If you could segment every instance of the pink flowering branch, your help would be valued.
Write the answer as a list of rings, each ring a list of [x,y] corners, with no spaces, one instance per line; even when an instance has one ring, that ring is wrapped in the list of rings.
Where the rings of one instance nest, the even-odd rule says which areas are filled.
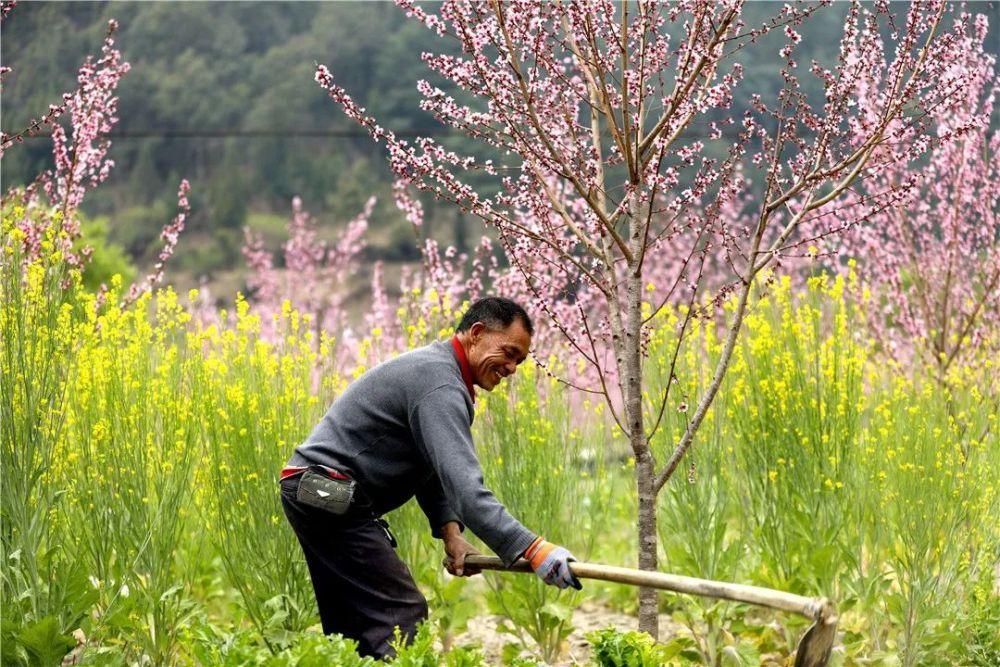
[[[382,261],[378,261],[374,264],[371,285],[371,307],[365,317],[365,322],[368,329],[376,339],[373,349],[377,356],[375,362],[383,360],[390,354],[403,351],[405,344],[405,338],[397,316],[396,308],[392,306],[384,284],[384,269]]]
[[[27,129],[15,135],[4,134],[0,140],[0,154],[14,143],[22,143],[24,135],[33,135],[45,124],[52,124],[54,168],[43,172],[27,189],[6,192],[3,200],[14,197],[23,199],[25,213],[16,224],[23,234],[24,267],[38,259],[43,239],[48,235],[53,236],[64,261],[61,266],[82,270],[92,255],[93,247],[85,246],[77,253],[72,246],[81,234],[77,213],[87,192],[107,179],[115,163],[106,157],[110,144],[107,136],[117,121],[117,86],[130,67],[113,44],[118,24],[113,18],[109,23],[99,59],[87,56],[77,74],[77,88],[62,96],[63,105],[51,105],[48,112],[39,120],[32,120]],[[124,308],[161,281],[166,261],[172,256],[190,210],[187,197],[190,187],[185,179],[178,190],[178,215],[160,233],[165,244],[151,273],[142,282],[131,285],[127,294],[119,306]],[[98,310],[105,305],[107,285],[100,285],[96,303]],[[54,120],[69,111],[70,134]],[[4,19],[15,3],[4,3],[2,10]],[[71,285],[70,275],[66,275],[60,283],[65,290]]]
[[[69,94],[66,94],[63,105],[50,105],[48,111],[44,115],[37,119],[31,119],[25,129],[13,134],[9,134],[5,132],[0,132],[0,158],[12,145],[23,143],[25,137],[32,137],[37,135],[44,125],[53,125],[55,121],[65,112]],[[0,67],[0,77],[12,71],[10,67]]]
[[[264,247],[263,239],[244,228],[245,242],[242,250],[250,271],[247,282],[252,309],[261,317],[262,335],[266,340],[278,340],[279,332],[276,326],[281,315],[284,302],[288,301],[293,309],[311,319],[317,345],[322,332],[335,333],[340,338],[342,354],[346,354],[353,344],[354,334],[345,328],[344,302],[347,297],[347,280],[358,270],[358,259],[365,245],[363,237],[375,204],[375,198],[368,199],[362,212],[350,221],[332,245],[320,237],[318,228],[312,217],[303,207],[300,198],[294,197],[292,204],[292,217],[287,227],[289,237],[283,244],[284,269],[276,268],[273,255]]]
[[[117,23],[111,20],[102,48],[102,57],[95,63],[89,55],[77,73],[77,89],[63,96],[63,105],[50,105],[48,112],[38,120],[32,120],[27,129],[14,135],[3,134],[0,138],[0,155],[14,143],[22,143],[24,135],[34,135],[42,125],[53,124],[53,152],[56,168],[42,174],[25,192],[26,212],[18,226],[24,235],[24,255],[26,264],[37,257],[47,228],[58,225],[62,233],[57,236],[57,243],[69,266],[82,268],[93,249],[85,248],[78,253],[71,247],[79,235],[79,223],[75,214],[88,185],[93,187],[106,178],[114,162],[104,159],[109,144],[105,136],[117,120],[114,115],[117,102],[114,92],[122,75],[128,71],[129,66],[113,46]],[[38,182],[42,183],[50,205],[61,213],[58,220],[40,210],[37,187]],[[71,111],[72,141],[68,141],[64,129],[54,121],[67,110]]]
[[[439,307],[443,312],[445,298],[450,298],[453,303],[460,298],[464,287],[461,278],[463,274],[461,267],[467,259],[464,255],[456,258],[457,250],[449,245],[442,258],[437,243],[433,239],[421,240],[421,231],[424,221],[423,207],[419,200],[410,196],[407,190],[407,183],[403,180],[396,180],[393,185],[394,203],[411,225],[420,248],[423,268],[421,291],[429,292],[433,289]]]
[[[145,292],[149,292],[162,281],[165,264],[173,255],[180,235],[184,229],[186,220],[190,213],[190,205],[188,199],[190,186],[186,179],[181,181],[177,194],[178,200],[178,212],[170,224],[164,227],[161,232],[160,238],[165,244],[158,255],[153,272],[147,275],[141,282],[132,284],[127,294],[120,305],[123,310]]]
[[[9,15],[16,6],[17,4],[16,0],[5,0],[0,3],[0,24],[1,24],[9,20]],[[12,68],[5,66],[0,66],[0,83],[2,83],[2,77],[12,71]],[[5,142],[5,138],[1,132],[0,134],[0,156],[2,156],[3,150],[3,146]],[[0,89],[2,89],[2,85],[0,85]]]
[[[929,161],[919,170],[910,170],[905,162],[891,159],[873,180],[879,195],[893,194],[897,205],[872,209],[865,225],[852,226],[832,239],[816,233],[813,241],[825,245],[827,262],[844,271],[843,263],[835,262],[836,254],[855,258],[862,281],[873,290],[875,300],[868,319],[873,333],[890,356],[904,362],[915,353],[928,355],[942,382],[952,364],[970,350],[997,343],[989,338],[1000,323],[1000,224],[996,212],[1000,195],[1000,135],[989,127],[997,93],[995,57],[984,50],[989,25],[984,15],[962,14],[956,20],[961,29],[962,59],[951,62],[951,77],[961,75],[966,82],[964,95],[932,110],[931,121],[938,137],[951,137],[951,142],[932,141]],[[872,206],[859,199],[855,206]]]
[[[78,73],[78,88],[65,101],[65,106],[70,115],[72,135],[70,140],[61,125],[54,125],[52,134],[55,169],[43,175],[42,183],[51,203],[61,209],[67,224],[76,225],[73,215],[80,205],[88,187],[93,188],[106,179],[115,163],[106,157],[110,142],[106,136],[117,121],[117,99],[115,91],[122,76],[129,71],[130,65],[122,59],[121,53],[113,47],[117,21],[111,20],[108,26],[108,31],[101,49],[102,54],[96,63],[88,56]]]

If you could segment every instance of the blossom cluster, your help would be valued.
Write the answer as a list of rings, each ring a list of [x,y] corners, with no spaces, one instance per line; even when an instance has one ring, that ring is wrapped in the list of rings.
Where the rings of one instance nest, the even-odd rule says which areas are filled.
[[[130,286],[128,293],[123,301],[124,305],[134,302],[139,295],[151,291],[154,286],[160,283],[163,277],[166,262],[172,257],[177,245],[179,238],[185,227],[186,220],[190,213],[190,205],[188,199],[190,188],[189,182],[185,178],[181,183],[177,192],[178,202],[178,212],[174,219],[161,232],[160,237],[164,244],[153,267],[154,271],[141,281]]]
[[[76,210],[82,202],[86,188],[95,187],[106,179],[115,163],[106,156],[111,141],[106,137],[118,119],[116,89],[120,80],[129,71],[130,66],[114,46],[114,34],[118,24],[113,19],[108,25],[108,32],[101,49],[101,57],[95,63],[89,55],[77,74],[78,88],[64,100],[71,119],[72,139],[68,139],[63,126],[55,124],[52,133],[55,168],[42,176],[42,185],[51,203],[63,209],[65,215]]]
[[[713,317],[713,311],[696,307],[708,296],[717,305],[737,286],[750,284],[766,267],[781,269],[817,236],[832,235],[902,203],[900,187],[880,192],[877,177],[895,165],[911,165],[933,148],[955,141],[972,126],[971,122],[940,132],[933,115],[965,98],[977,77],[966,64],[982,45],[969,40],[967,20],[948,25],[945,2],[914,3],[903,9],[854,2],[848,8],[836,63],[812,63],[805,76],[815,76],[824,91],[820,100],[809,98],[794,55],[803,38],[797,28],[828,4],[786,5],[760,27],[746,24],[740,0],[639,3],[635,8],[604,0],[582,3],[527,2],[507,5],[447,0],[431,9],[400,1],[405,12],[433,31],[457,39],[459,53],[424,53],[422,59],[454,92],[420,80],[421,106],[445,125],[487,145],[499,159],[495,162],[452,151],[430,138],[400,139],[353,100],[326,66],[317,66],[316,80],[338,107],[386,147],[390,166],[399,179],[419,191],[450,202],[494,229],[512,267],[495,280],[493,289],[522,300],[541,320],[535,348],[586,361],[578,386],[604,394],[622,372],[623,344],[641,318],[640,335],[646,345],[651,321],[666,303],[686,303],[694,316]],[[785,37],[778,72],[784,85],[773,100],[743,89],[743,67],[732,55],[757,45],[771,32]],[[738,120],[727,113],[736,94],[747,94],[751,108]],[[648,309],[626,311],[640,289]],[[472,185],[491,175],[496,187],[488,192]],[[711,128],[707,138],[692,130],[701,122]]]
[[[266,249],[262,238],[248,228],[244,229],[245,241],[242,250],[250,272],[247,282],[250,297],[262,322],[261,335],[268,341],[280,336],[276,325],[282,312],[290,308],[307,317],[316,331],[339,335],[346,339],[344,349],[350,349],[350,342],[355,336],[346,326],[346,300],[349,296],[345,288],[346,280],[357,271],[361,252],[365,245],[364,237],[375,203],[374,197],[369,199],[360,213],[348,223],[332,244],[321,238],[316,222],[303,206],[301,199],[294,197],[292,204],[292,217],[287,227],[289,236],[282,246],[283,268],[277,268],[274,255]]]
[[[118,120],[116,90],[122,78],[131,68],[115,45],[115,34],[119,24],[112,18],[102,44],[100,57],[87,56],[77,73],[75,90],[62,95],[62,105],[50,105],[46,115],[30,122],[28,128],[18,134],[0,136],[0,155],[14,143],[22,143],[24,135],[33,136],[44,125],[52,125],[53,158],[54,168],[42,172],[26,189],[13,189],[4,194],[2,203],[21,202],[15,209],[21,212],[16,223],[21,241],[22,273],[44,253],[47,238],[68,267],[82,271],[94,250],[89,246],[73,249],[80,236],[79,210],[88,190],[96,187],[107,179],[115,163],[107,155],[110,145],[108,135]],[[165,264],[173,253],[190,211],[187,197],[191,187],[185,179],[178,189],[178,214],[162,231],[160,236],[164,244],[151,273],[140,283],[131,286],[121,306],[127,305],[162,281]],[[69,116],[69,131],[56,121],[67,112]],[[98,306],[103,305],[107,287],[102,285],[97,300]],[[15,3],[5,3],[2,10],[5,19]],[[71,280],[67,277],[63,281],[64,288],[68,288]]]
[[[881,169],[872,178],[873,199],[892,198],[894,207],[857,200],[855,217],[868,218],[869,225],[848,225],[838,236],[816,235],[815,244],[823,247],[825,263],[834,270],[846,270],[846,263],[834,261],[837,255],[854,258],[872,296],[872,331],[889,355],[903,361],[915,352],[928,355],[944,374],[956,358],[978,346],[1000,344],[995,338],[1000,319],[1000,224],[997,214],[1000,197],[1000,134],[989,126],[998,91],[995,56],[985,50],[988,28],[986,16],[963,13],[957,16],[955,36],[963,57],[949,62],[942,70],[938,84],[945,89],[962,87],[964,95],[944,100],[927,110],[931,136],[924,138],[930,156],[919,170],[909,168],[904,150],[916,139],[911,128],[900,127],[900,147],[886,152]]]

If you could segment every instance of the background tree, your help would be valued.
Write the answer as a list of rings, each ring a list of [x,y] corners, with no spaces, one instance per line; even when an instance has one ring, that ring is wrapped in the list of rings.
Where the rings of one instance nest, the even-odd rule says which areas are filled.
[[[362,211],[351,221],[332,245],[318,238],[316,222],[305,209],[297,196],[292,202],[292,217],[287,227],[288,237],[283,246],[284,271],[277,271],[272,254],[264,248],[262,239],[248,228],[244,228],[245,242],[242,251],[252,272],[248,285],[257,313],[261,317],[262,335],[267,341],[281,336],[275,324],[287,301],[297,312],[311,318],[310,326],[314,329],[316,344],[325,335],[339,338],[352,336],[345,329],[345,303],[348,293],[344,287],[347,277],[357,270],[358,257],[364,246],[364,236],[375,200],[370,198]]]
[[[998,92],[994,56],[977,48],[985,42],[989,26],[985,15],[961,18],[972,25],[966,46],[969,80],[964,97],[954,104],[933,109],[933,122],[944,137],[961,128],[972,127],[957,140],[932,148],[927,163],[914,170],[901,162],[889,165],[874,177],[872,189],[889,191],[910,183],[904,201],[871,217],[870,224],[853,227],[829,240],[818,234],[815,249],[830,257],[853,257],[874,301],[868,322],[885,353],[901,362],[913,354],[926,355],[944,384],[950,367],[966,352],[986,345],[995,352],[1000,344],[995,335],[1000,321],[1000,224],[997,213],[1000,196],[1000,132],[989,126]],[[833,267],[842,270],[847,263],[842,260]]]
[[[315,79],[347,114],[387,147],[391,170],[413,186],[456,205],[494,227],[519,278],[502,285],[509,294],[529,296],[538,320],[593,371],[581,379],[562,380],[602,397],[633,450],[638,507],[638,563],[642,569],[657,569],[656,498],[687,452],[719,389],[741,329],[751,291],[764,271],[798,249],[802,224],[831,226],[837,202],[859,222],[905,198],[912,184],[867,193],[859,186],[891,164],[908,164],[931,147],[967,132],[974,123],[956,125],[943,137],[934,136],[928,113],[963,100],[972,76],[967,65],[971,50],[979,48],[968,16],[950,17],[943,2],[913,3],[902,17],[881,2],[872,8],[853,3],[845,18],[838,59],[828,68],[813,61],[808,77],[819,83],[823,94],[810,97],[801,83],[795,52],[802,35],[796,30],[819,6],[787,5],[765,23],[752,26],[743,19],[743,2],[611,3],[517,3],[446,1],[433,14],[406,0],[398,0],[407,13],[462,50],[460,55],[424,53],[424,62],[450,85],[448,91],[421,80],[422,106],[447,125],[494,149],[497,160],[485,160],[426,137],[407,142],[379,125],[321,65]],[[721,352],[705,393],[692,400],[689,420],[670,451],[651,451],[650,442],[667,408],[688,411],[687,399],[672,398],[670,381],[659,396],[645,395],[643,345],[652,322],[670,302],[685,304],[674,335],[676,361],[692,318],[715,315],[703,302],[733,295]],[[745,70],[733,56],[768,46],[779,47],[781,87],[774,99],[739,87]],[[657,634],[657,597],[652,590],[640,590],[640,629]],[[708,294],[709,271],[725,271],[723,288]],[[735,98],[750,101],[739,117],[730,110]],[[554,340],[543,333],[538,347]]]

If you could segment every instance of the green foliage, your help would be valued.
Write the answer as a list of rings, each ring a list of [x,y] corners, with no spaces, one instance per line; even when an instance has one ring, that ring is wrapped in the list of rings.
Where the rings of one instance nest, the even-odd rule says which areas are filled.
[[[109,220],[102,217],[91,219],[84,217],[81,221],[81,235],[74,245],[74,250],[78,251],[88,245],[92,250],[92,254],[83,272],[82,281],[84,288],[90,291],[96,291],[101,284],[110,285],[112,276],[116,274],[121,276],[123,284],[130,284],[136,279],[136,271],[124,247],[109,239]]]
[[[121,245],[130,256],[146,261],[156,256],[155,247],[160,229],[171,220],[174,213],[169,202],[164,199],[160,199],[151,204],[147,204],[123,207],[113,214],[113,219],[108,226],[108,237],[110,242]]]
[[[312,624],[316,612],[311,584],[299,546],[284,516],[276,478],[299,434],[306,432],[322,413],[322,405],[311,393],[310,371],[317,358],[308,340],[296,341],[296,329],[285,319],[278,324],[287,329],[288,349],[273,349],[251,336],[255,321],[249,317],[246,301],[238,300],[237,313],[250,335],[244,342],[254,350],[252,354],[244,354],[221,341],[205,342],[206,350],[222,363],[203,365],[194,371],[195,398],[212,418],[201,422],[201,434],[208,446],[207,459],[212,463],[202,471],[210,509],[213,541],[230,583],[239,591],[241,606],[267,642],[280,643],[285,632],[300,630]],[[267,555],[249,568],[246,559],[249,554]]]
[[[234,667],[251,664],[278,667],[336,665],[347,667],[372,667],[380,663],[370,658],[361,658],[356,651],[356,642],[337,635],[325,635],[319,632],[305,631],[289,635],[287,643],[275,652],[264,643],[256,631],[244,628],[236,629],[230,632],[203,620],[186,631],[183,640],[188,652],[186,659],[192,664],[208,667]]]
[[[408,565],[412,575],[426,597],[429,605],[434,611],[442,641],[446,649],[450,647],[454,636],[465,629],[469,620],[479,612],[480,606],[470,595],[467,588],[468,578],[449,576],[442,564],[444,554],[442,542],[432,537],[428,520],[415,501],[411,501],[389,515],[390,526],[399,543],[398,554]]]
[[[209,267],[216,267],[227,266],[230,257],[239,254],[242,243],[242,234],[233,229],[220,229],[213,233],[199,232],[184,233],[180,237],[175,255],[170,260],[170,267],[175,274],[186,273],[200,275]]]
[[[621,632],[611,627],[591,632],[586,636],[592,647],[594,656],[594,662],[601,667],[660,667],[670,664],[685,664],[698,658],[698,653],[692,650],[690,641],[683,638],[676,638],[666,643],[658,643],[645,633],[635,631]]]
[[[774,290],[773,301],[761,304],[770,309],[767,315],[748,318],[748,332],[734,362],[727,412],[735,441],[746,444],[734,453],[747,474],[742,477],[744,502],[753,504],[751,531],[763,548],[761,583],[794,593],[820,589],[836,596],[833,584],[844,555],[837,546],[852,543],[840,537],[855,525],[852,495],[844,491],[854,472],[861,413],[858,409],[865,353],[859,340],[852,335],[848,322],[855,319],[849,303],[838,297],[844,286],[828,285],[825,300],[806,297],[792,305],[787,283]],[[821,289],[818,283],[813,298]]]
[[[944,388],[917,366],[910,376],[873,358],[870,343],[855,333],[864,330],[862,316],[844,295],[856,282],[817,277],[803,293],[794,294],[788,282],[779,282],[754,304],[717,405],[685,460],[689,470],[674,477],[661,496],[660,536],[670,570],[695,576],[752,583],[808,595],[826,595],[837,601],[847,658],[898,658],[903,665],[922,664],[936,655],[963,653],[962,608],[974,593],[974,581],[996,568],[998,535],[994,521],[998,468],[987,456],[986,438],[997,422],[996,399],[986,378],[996,370],[990,361],[955,373]],[[669,608],[675,620],[683,621],[706,662],[716,663],[731,652],[792,652],[804,628],[802,618],[780,618],[780,636],[766,630],[766,622],[743,606],[681,598]],[[678,390],[684,398],[698,395],[721,345],[714,331],[695,329],[691,344],[680,357]],[[663,327],[654,331],[650,367],[656,372],[671,349]],[[667,406],[665,445],[684,427],[684,411]]]
[[[324,667],[331,664],[340,667],[374,667],[378,665],[391,664],[400,667],[481,667],[486,664],[476,647],[464,647],[442,651],[435,648],[436,632],[434,623],[424,623],[418,629],[412,642],[405,644],[397,631],[393,645],[397,652],[395,657],[384,662],[357,655],[357,642],[337,635],[326,635],[312,631],[301,631],[290,635],[287,644],[272,653],[256,633],[247,629],[237,629],[230,632],[203,621],[186,632],[185,643],[189,650],[186,661],[203,667],[236,667],[251,664],[267,667]]]
[[[673,573],[713,580],[736,581],[742,575],[741,567],[746,557],[745,520],[735,488],[735,481],[720,443],[720,430],[716,422],[703,429],[701,436],[709,441],[693,448],[687,455],[688,469],[686,476],[679,476],[662,490],[660,500],[659,535],[666,558],[662,568]],[[706,664],[717,664],[725,651],[735,645],[731,626],[747,611],[743,606],[701,597],[677,596],[671,609],[673,618],[683,623],[691,633]],[[692,516],[699,516],[699,521],[691,521]]]
[[[4,665],[40,664],[49,665],[56,661],[42,659],[38,656],[49,655],[62,656],[77,643],[68,635],[70,630],[79,627],[100,596],[88,579],[80,560],[59,549],[49,549],[35,559],[36,573],[29,572],[19,550],[9,554],[0,572],[3,581],[4,603],[0,612],[0,651]],[[31,575],[48,577],[46,581],[33,580]],[[55,612],[41,617],[47,611]]]
[[[234,230],[238,230],[244,225],[248,207],[247,174],[235,164],[230,163],[222,166],[213,176],[207,187],[207,197],[212,206],[208,212],[211,229],[220,228]],[[226,258],[231,262],[237,257]]]
[[[0,304],[0,468],[4,472],[0,491],[0,588],[2,632],[5,657],[36,664],[64,644],[65,636],[85,617],[94,599],[81,566],[82,554],[61,540],[50,519],[53,514],[67,509],[63,490],[46,478],[58,457],[54,435],[62,428],[67,401],[65,385],[76,369],[75,338],[82,316],[77,300],[80,288],[79,271],[70,269],[55,248],[68,238],[58,212],[36,209],[27,212],[22,194],[13,192],[4,197],[0,231]],[[22,281],[23,234],[16,225],[26,214],[33,217],[32,223],[45,228],[41,256],[31,262],[27,280]]]
[[[965,613],[964,624],[966,629],[962,647],[968,664],[978,667],[985,667],[1000,664],[1000,594],[997,590],[993,574],[984,570],[969,601],[969,610]]]
[[[405,642],[397,627],[394,640],[392,645],[396,652],[395,658],[391,660],[391,664],[401,667],[437,667],[442,664],[448,667],[479,667],[485,664],[481,655],[476,647],[461,647],[451,650],[446,650],[443,655],[438,653],[434,647],[435,637],[435,625],[430,622],[425,622],[419,626],[416,633],[411,642]]]
[[[289,206],[286,214],[274,214],[258,212],[249,212],[246,219],[246,227],[263,237],[265,244],[272,249],[277,249],[288,237],[287,226],[289,222],[291,207]]]
[[[48,616],[16,628],[12,627],[5,623],[2,633],[4,653],[3,665],[26,665],[44,667],[58,663],[61,659],[76,643],[72,637],[62,634],[59,620],[54,616]]]

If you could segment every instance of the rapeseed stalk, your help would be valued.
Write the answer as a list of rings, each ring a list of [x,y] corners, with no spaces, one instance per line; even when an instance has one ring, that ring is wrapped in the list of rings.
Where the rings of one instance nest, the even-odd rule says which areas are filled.
[[[727,424],[734,438],[734,463],[742,470],[741,491],[756,541],[763,547],[756,577],[761,584],[793,592],[818,591],[837,596],[836,581],[845,556],[834,545],[841,544],[841,534],[857,524],[852,517],[854,460],[862,407],[862,367],[866,359],[865,351],[849,325],[851,305],[843,298],[844,278],[829,281],[825,277],[812,281],[805,295],[794,297],[787,279],[779,282],[747,318],[748,335],[736,355],[726,409]]]
[[[309,578],[299,546],[284,517],[279,498],[278,474],[297,444],[321,416],[331,396],[341,390],[344,382],[336,375],[325,376],[319,394],[312,391],[312,372],[332,345],[328,338],[316,343],[309,316],[302,317],[287,304],[271,323],[278,336],[275,344],[261,338],[259,317],[250,314],[246,301],[237,296],[235,322],[189,332],[189,346],[202,351],[193,382],[199,408],[199,432],[205,443],[205,464],[197,469],[198,503],[229,582],[239,593],[239,604],[273,650],[288,642],[284,632],[300,630],[314,623],[314,600]],[[219,319],[224,323],[230,319],[224,314]]]
[[[0,438],[0,466],[4,472],[0,492],[0,563],[0,595],[3,599],[4,645],[13,652],[15,644],[12,634],[21,636],[35,628],[57,636],[75,627],[86,614],[93,594],[87,585],[77,551],[64,543],[52,520],[67,504],[62,490],[47,479],[65,423],[69,376],[73,371],[78,336],[85,327],[79,303],[80,272],[68,265],[60,248],[69,240],[61,212],[38,208],[27,210],[28,201],[23,192],[12,191],[4,197],[0,214]],[[26,253],[25,233],[16,223],[29,217],[40,220],[37,227],[43,231],[37,252]]]
[[[613,484],[607,484],[604,443],[595,441],[596,431],[575,420],[568,394],[554,377],[544,375],[533,362],[525,362],[512,381],[509,392],[494,392],[484,398],[477,419],[477,440],[487,483],[515,517],[550,541],[567,546],[580,560],[586,560],[606,530]],[[490,590],[486,597],[491,610],[505,617],[501,629],[515,636],[527,647],[529,637],[547,662],[553,661],[562,649],[562,642],[572,629],[572,611],[583,595],[573,590],[560,591],[531,577],[488,576]]]

